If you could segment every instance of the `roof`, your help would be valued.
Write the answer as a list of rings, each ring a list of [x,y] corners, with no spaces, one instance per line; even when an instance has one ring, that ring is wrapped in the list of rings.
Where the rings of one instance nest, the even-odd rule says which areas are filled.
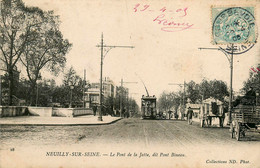
[[[149,96],[143,96],[142,99],[145,100],[156,100],[156,97],[151,96],[147,97]]]
[[[193,108],[191,109],[197,109],[195,108],[199,109],[201,105],[202,104],[186,104],[187,109],[189,107]]]
[[[217,103],[217,105],[220,105],[224,103],[220,101],[220,100],[212,98],[211,96],[210,98],[203,100],[203,103],[208,104],[212,103],[213,102]]]

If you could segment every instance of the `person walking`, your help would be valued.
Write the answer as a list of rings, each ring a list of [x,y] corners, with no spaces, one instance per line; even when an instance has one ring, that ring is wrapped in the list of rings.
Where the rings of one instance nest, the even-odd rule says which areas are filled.
[[[93,115],[96,116],[97,106],[95,104],[93,107]]]
[[[190,124],[192,124],[192,120],[193,110],[189,107],[188,106],[187,116],[188,124],[192,125]]]

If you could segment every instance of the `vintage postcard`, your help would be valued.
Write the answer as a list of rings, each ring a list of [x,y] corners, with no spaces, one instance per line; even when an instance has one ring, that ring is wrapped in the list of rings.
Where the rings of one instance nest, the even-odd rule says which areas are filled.
[[[260,168],[260,46],[259,42],[260,24],[260,0],[254,0],[196,0],[71,0],[0,0],[0,168],[7,168],[149,168]]]

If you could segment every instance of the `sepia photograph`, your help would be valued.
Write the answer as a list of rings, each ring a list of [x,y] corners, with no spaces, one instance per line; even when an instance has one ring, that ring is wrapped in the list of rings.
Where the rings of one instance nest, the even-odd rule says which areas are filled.
[[[116,0],[0,0],[0,168],[260,168],[260,56],[259,31],[260,21],[260,0],[252,0]]]

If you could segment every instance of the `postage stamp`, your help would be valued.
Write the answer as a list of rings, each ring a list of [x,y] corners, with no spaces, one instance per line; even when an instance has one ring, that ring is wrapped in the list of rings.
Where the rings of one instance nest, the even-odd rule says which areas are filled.
[[[254,14],[254,7],[233,7],[229,8],[225,7],[212,7],[212,35],[213,41],[212,39],[213,44],[217,45],[232,44],[248,44],[248,43],[252,44],[256,43],[257,35],[257,31]]]

